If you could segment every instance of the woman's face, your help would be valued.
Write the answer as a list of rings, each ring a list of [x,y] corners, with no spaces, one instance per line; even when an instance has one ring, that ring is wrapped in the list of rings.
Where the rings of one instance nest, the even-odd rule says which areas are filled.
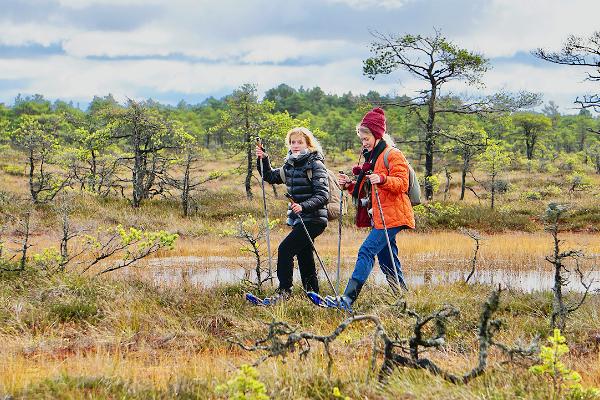
[[[296,134],[298,135],[292,135],[289,140],[290,140],[290,149],[293,154],[297,154],[304,150],[306,150],[308,147],[307,143],[304,136],[300,134]]]
[[[376,144],[376,140],[374,136],[372,134],[362,131],[359,132],[359,137],[361,141],[362,147],[368,151],[372,151]]]

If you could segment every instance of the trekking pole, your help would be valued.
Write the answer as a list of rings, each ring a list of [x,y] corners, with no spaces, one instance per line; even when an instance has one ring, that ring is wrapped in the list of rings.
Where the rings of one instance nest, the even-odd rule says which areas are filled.
[[[340,290],[340,277],[341,255],[341,245],[342,227],[343,207],[344,193],[344,189],[342,185],[340,193],[339,215],[338,234],[338,244],[337,263],[337,267],[336,286],[338,293]],[[342,171],[337,171],[341,174],[345,173]]]
[[[272,258],[270,242],[270,230],[266,198],[264,179],[264,168],[263,163],[261,158],[259,162],[260,171],[261,177],[261,184],[263,201],[263,205],[265,220],[265,227],[267,247],[268,257],[268,267],[269,277],[271,282],[271,286],[275,285],[274,284],[272,270]],[[261,138],[257,136],[256,139],[256,144],[264,151]]]
[[[404,280],[400,280],[396,267],[393,254],[388,232],[385,221],[376,184],[373,185],[373,186],[378,207],[384,230],[388,248],[393,270],[394,270],[394,274],[397,285],[402,287],[404,290],[408,291],[408,288]]]
[[[317,251],[313,241],[305,224],[302,218],[298,212],[296,214],[300,221],[303,227],[309,241],[315,254],[324,273],[328,282],[332,289],[337,299],[339,297],[338,292],[332,283],[329,277],[326,269]],[[291,194],[287,193],[284,195],[294,203],[295,202]]]

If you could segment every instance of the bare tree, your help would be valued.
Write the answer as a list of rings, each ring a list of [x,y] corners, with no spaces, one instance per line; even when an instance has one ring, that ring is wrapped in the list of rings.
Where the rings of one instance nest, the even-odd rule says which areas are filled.
[[[17,231],[18,235],[22,236],[21,244],[21,257],[19,263],[19,267],[22,272],[25,268],[27,257],[27,253],[28,249],[32,246],[29,241],[31,232],[31,210],[27,210],[21,218],[19,223],[20,227]]]
[[[465,278],[465,283],[468,283],[471,277],[474,275],[476,267],[477,262],[477,258],[480,247],[480,243],[482,239],[483,239],[481,235],[478,231],[469,229],[461,228],[460,232],[471,238],[475,242],[475,246],[473,255],[471,259],[470,266],[471,264],[471,270],[466,279]]]
[[[600,82],[600,31],[597,31],[587,38],[572,35],[568,37],[561,50],[557,52],[539,48],[533,52],[533,55],[544,60],[557,64],[583,67],[591,70],[593,72],[587,72],[586,80],[596,82]],[[585,109],[592,109],[600,113],[600,95],[596,93],[579,96],[575,99],[575,103]],[[589,130],[600,134],[600,130],[595,130],[590,128]]]
[[[594,281],[585,282],[586,277],[581,268],[580,261],[584,256],[582,250],[575,250],[561,251],[559,235],[559,228],[560,220],[568,207],[554,203],[550,203],[545,213],[545,218],[547,225],[545,229],[551,233],[553,240],[553,254],[545,258],[554,267],[553,302],[553,308],[551,316],[551,329],[557,328],[563,331],[565,330],[568,316],[579,309],[585,301]],[[574,271],[585,292],[581,295],[580,299],[572,304],[568,304],[564,297],[563,289],[568,285],[569,281],[568,275],[572,271],[568,268],[566,263],[569,259],[574,261]]]
[[[156,195],[162,194],[165,188],[164,183],[164,177],[171,159],[166,150],[179,149],[185,141],[190,138],[179,123],[168,119],[161,115],[157,109],[146,103],[139,103],[129,100],[127,109],[114,109],[109,116],[110,121],[106,129],[110,132],[112,141],[123,141],[126,149],[131,154],[121,159],[131,162],[126,165],[131,171],[132,196],[131,203],[136,208],[140,206],[142,201]]]
[[[260,293],[262,290],[262,284],[267,281],[272,279],[269,273],[269,269],[263,268],[264,260],[262,259],[263,253],[260,243],[266,234],[266,227],[262,224],[258,224],[256,220],[252,215],[249,214],[238,219],[235,230],[225,230],[224,234],[241,240],[245,245],[242,249],[243,252],[247,252],[253,255],[255,259],[255,268],[256,280],[252,284]],[[271,230],[280,221],[276,219],[268,222]]]
[[[66,267],[76,258],[89,251],[89,249],[81,245],[76,251],[72,251],[71,244],[75,238],[79,237],[87,230],[73,226],[70,218],[75,208],[73,204],[73,198],[64,194],[59,197],[58,203],[55,208],[59,215],[61,223],[61,228],[62,234],[60,244],[60,257],[57,271],[65,271]]]
[[[57,155],[59,148],[57,137],[60,122],[56,116],[39,116],[23,115],[17,129],[12,134],[13,140],[17,147],[25,151],[27,157],[29,192],[34,203],[44,203],[52,200],[63,188],[69,184],[71,179],[70,174],[65,176],[53,169],[53,162]]]
[[[484,373],[487,367],[489,350],[494,346],[510,357],[519,356],[531,356],[537,352],[537,337],[528,348],[517,347],[513,348],[495,341],[494,337],[501,327],[500,321],[492,319],[499,306],[500,290],[496,290],[490,296],[484,305],[479,319],[478,334],[479,347],[477,364],[470,371],[460,375],[452,373],[440,367],[430,359],[423,356],[424,352],[432,348],[441,349],[446,343],[446,327],[448,320],[460,314],[455,307],[448,305],[431,314],[424,316],[406,308],[406,303],[399,304],[399,316],[412,318],[415,320],[412,330],[412,335],[407,338],[390,337],[380,319],[377,315],[354,315],[346,319],[329,335],[319,335],[309,332],[299,332],[284,322],[273,321],[268,325],[269,329],[266,337],[258,340],[250,346],[234,339],[228,340],[249,351],[261,351],[266,353],[255,362],[255,366],[272,357],[284,357],[298,349],[300,357],[306,356],[311,351],[311,341],[322,343],[329,361],[327,370],[330,374],[334,360],[330,345],[349,327],[355,323],[366,321],[375,325],[373,334],[372,369],[376,364],[376,360],[379,355],[383,355],[383,362],[379,370],[379,380],[383,381],[395,368],[402,367],[414,369],[424,369],[454,384],[466,384]],[[433,333],[431,337],[426,337],[433,323]],[[382,350],[378,348],[380,340],[384,346]],[[395,351],[399,348],[407,357]]]
[[[183,216],[187,217],[192,209],[194,200],[194,193],[198,191],[202,185],[208,182],[219,178],[223,174],[218,171],[213,171],[205,177],[200,179],[194,176],[201,168],[197,164],[201,158],[197,148],[194,146],[187,146],[183,157],[178,159],[179,164],[183,167],[183,173],[181,177],[175,177],[168,171],[166,175],[166,181],[168,185],[180,191],[180,200]]]

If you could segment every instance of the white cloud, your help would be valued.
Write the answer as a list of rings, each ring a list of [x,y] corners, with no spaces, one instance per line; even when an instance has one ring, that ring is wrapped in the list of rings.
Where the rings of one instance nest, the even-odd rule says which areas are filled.
[[[325,91],[339,94],[349,91],[360,94],[374,89],[382,93],[412,94],[424,85],[405,73],[397,73],[371,81],[361,75],[362,59],[368,55],[368,47],[337,30],[325,34],[296,28],[308,20],[317,5],[310,3],[300,12],[299,3],[272,4],[266,0],[254,0],[250,2],[194,0],[174,0],[170,3],[158,0],[75,0],[58,0],[63,7],[82,9],[95,5],[168,5],[163,14],[149,18],[137,28],[129,31],[89,30],[55,17],[41,24],[12,22],[1,18],[3,34],[0,38],[0,45],[20,46],[30,44],[47,45],[61,43],[67,55],[33,59],[0,59],[0,75],[2,79],[28,82],[26,86],[0,92],[0,100],[10,102],[17,92],[41,93],[48,97],[88,101],[94,95],[112,92],[124,98],[150,95],[158,99],[165,93],[182,93],[196,96],[227,92],[245,82],[256,82],[263,91],[283,82],[296,86],[321,86]],[[538,47],[557,49],[570,33],[586,35],[597,25],[600,3],[584,0],[534,0],[527,2],[512,0],[490,0],[478,3],[468,14],[474,19],[447,19],[441,30],[455,32],[450,38],[462,47],[481,51],[488,57],[506,57]],[[504,60],[485,75],[486,94],[499,90],[527,90],[543,92],[546,100],[556,100],[566,112],[576,95],[595,90],[591,83],[581,83],[585,73],[581,69],[559,68],[548,63],[537,66],[524,65]],[[402,7],[409,3],[425,13],[436,3],[411,0],[326,0],[329,4],[338,3],[354,8],[367,8],[398,17],[398,31],[407,18]],[[180,54],[207,62],[142,59],[149,56],[166,56]],[[134,56],[140,60],[93,60],[90,56],[123,57]],[[461,83],[450,87],[456,92],[473,91]],[[333,27],[348,24],[340,14],[340,21],[330,21]],[[367,28],[348,25],[350,29],[364,29],[365,42],[369,40]],[[292,66],[297,59],[308,65]],[[282,19],[271,25],[273,17]],[[357,14],[351,10],[343,10],[348,14]]]
[[[479,50],[489,57],[511,56],[520,51],[527,52],[539,47],[548,48],[559,48],[569,34],[574,34],[586,36],[598,28],[597,20],[600,13],[600,2],[585,0],[532,0],[528,1],[514,0],[492,0],[489,5],[482,8],[482,13],[476,16],[474,21],[464,21],[464,32],[453,37],[460,45],[466,48]]]
[[[203,58],[209,60],[221,60],[228,59],[234,61],[252,63],[276,63],[308,57],[330,59],[334,57],[344,58],[355,52],[356,47],[351,43],[341,40],[301,40],[288,36],[279,35],[265,36],[252,36],[239,41],[209,42],[190,35],[186,38],[180,33],[159,28],[146,28],[128,32],[113,32],[91,31],[78,34],[64,41],[63,46],[67,54],[78,57],[99,56],[117,57],[130,56],[167,56],[171,54],[181,54],[187,56]]]
[[[92,96],[111,92],[121,99],[128,97],[137,98],[141,93],[154,92],[159,100],[162,93],[177,92],[187,94],[225,92],[246,82],[256,83],[264,91],[282,82],[295,86],[320,86],[326,91],[340,94],[350,90],[355,93],[365,93],[370,90],[377,90],[384,93],[392,89],[389,84],[382,82],[373,82],[357,73],[356,65],[360,65],[360,59],[351,59],[320,66],[243,65],[192,63],[180,61],[158,60],[104,61],[84,60],[67,56],[54,56],[45,60],[43,69],[38,62],[26,59],[0,60],[0,73],[5,79],[24,80],[29,83],[18,91],[29,93],[41,93],[50,98],[76,99],[88,102]],[[0,98],[9,102],[16,93],[12,91],[0,92]]]
[[[97,5],[147,5],[167,3],[163,0],[58,0],[58,2],[61,6],[71,8],[78,9],[82,9],[90,6]]]
[[[363,9],[379,7],[387,9],[394,9],[399,8],[410,2],[415,0],[327,0],[327,2],[337,4],[344,4],[352,8],[361,10]]]
[[[43,24],[31,23],[18,24],[8,21],[2,21],[2,35],[0,35],[0,45],[20,46],[34,44],[38,44],[43,46],[47,46],[61,41],[77,33],[75,29],[70,27],[53,25],[47,23]]]

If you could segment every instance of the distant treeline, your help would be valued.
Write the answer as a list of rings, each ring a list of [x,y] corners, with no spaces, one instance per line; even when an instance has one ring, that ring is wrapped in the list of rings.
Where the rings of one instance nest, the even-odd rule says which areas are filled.
[[[75,181],[81,188],[105,195],[112,192],[130,193],[132,204],[137,207],[143,200],[163,193],[169,186],[185,192],[194,189],[193,164],[217,151],[229,156],[242,153],[245,160],[238,172],[246,174],[246,190],[251,197],[254,138],[260,134],[274,156],[284,155],[283,137],[292,126],[307,125],[321,140],[328,157],[344,156],[353,159],[360,145],[356,135],[356,125],[366,110],[376,105],[386,109],[389,132],[397,144],[422,172],[427,143],[422,116],[427,106],[411,104],[411,98],[383,96],[373,91],[363,95],[344,94],[340,96],[328,94],[318,87],[296,89],[284,84],[267,91],[263,99],[258,98],[254,85],[246,84],[221,99],[209,98],[199,104],[189,104],[183,101],[175,106],[161,104],[153,100],[120,104],[111,95],[93,98],[86,111],[64,101],[51,102],[40,95],[17,97],[12,106],[0,105],[0,145],[17,150],[27,159],[27,171],[33,200],[39,202],[50,200],[65,185],[73,186]],[[429,183],[435,174],[450,170],[461,171],[463,179],[488,148],[499,149],[511,156],[513,166],[528,164],[528,168],[548,168],[557,160],[584,165],[600,174],[600,120],[584,108],[576,115],[562,115],[552,100],[538,112],[518,110],[488,113],[439,113],[435,121],[435,138],[433,173],[426,175]],[[440,97],[437,101],[459,111],[464,103],[457,97]],[[187,171],[183,177],[177,173]]]

